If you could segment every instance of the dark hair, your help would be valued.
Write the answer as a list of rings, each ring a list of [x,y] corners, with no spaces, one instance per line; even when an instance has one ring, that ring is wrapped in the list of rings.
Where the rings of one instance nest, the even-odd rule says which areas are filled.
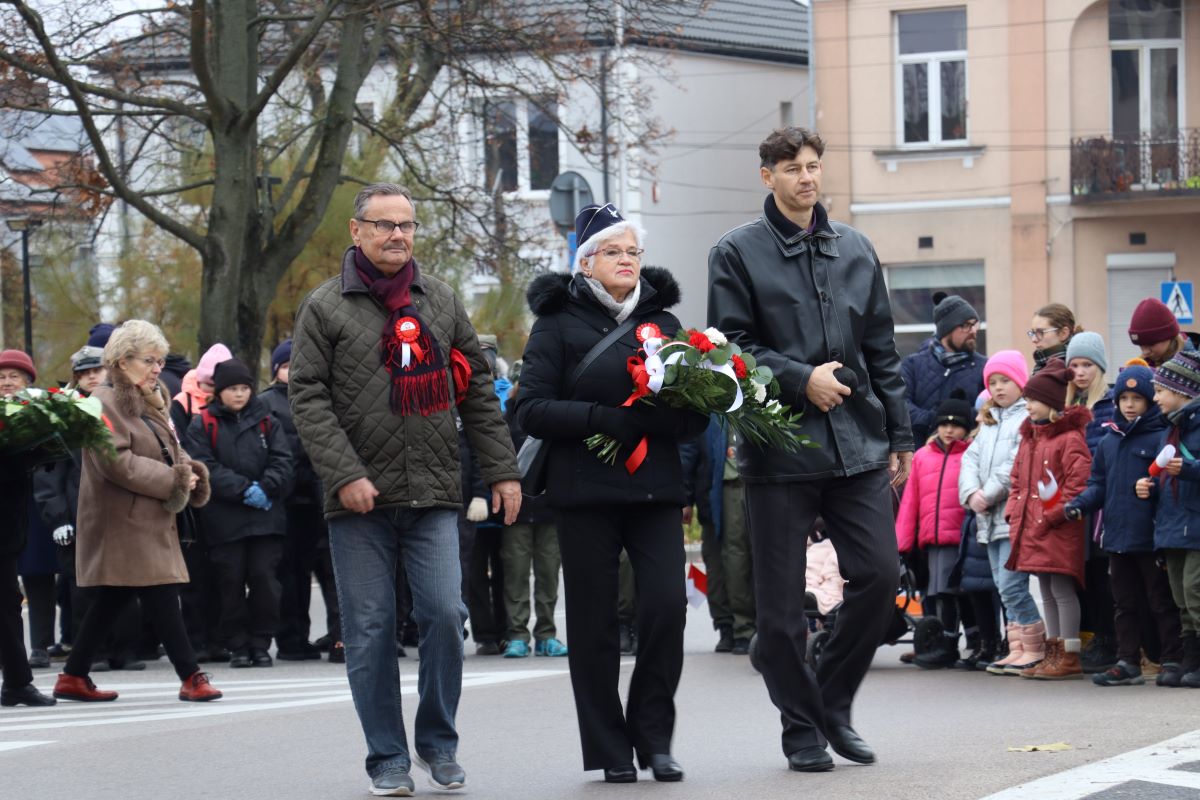
[[[805,146],[813,148],[819,157],[823,156],[826,144],[819,134],[800,127],[790,126],[773,130],[760,145],[759,150],[762,167],[770,168],[779,162],[794,159]]]
[[[1067,328],[1072,336],[1083,331],[1082,326],[1078,326],[1073,312],[1065,305],[1057,303],[1052,303],[1042,307],[1035,312],[1033,316],[1039,316],[1048,320],[1056,329]]]

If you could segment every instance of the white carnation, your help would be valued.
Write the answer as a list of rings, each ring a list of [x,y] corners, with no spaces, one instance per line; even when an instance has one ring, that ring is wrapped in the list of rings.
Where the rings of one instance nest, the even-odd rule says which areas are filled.
[[[724,334],[717,329],[712,327],[705,329],[704,334],[713,345],[717,347],[722,347],[729,343]]]
[[[762,404],[766,400],[767,394],[767,388],[764,384],[754,383],[754,390],[755,400],[758,404]]]

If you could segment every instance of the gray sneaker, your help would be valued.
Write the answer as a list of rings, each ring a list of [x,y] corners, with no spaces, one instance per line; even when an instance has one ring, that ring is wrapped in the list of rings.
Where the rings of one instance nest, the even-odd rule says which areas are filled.
[[[415,787],[414,782],[407,769],[397,768],[386,772],[372,779],[370,793],[375,796],[391,796],[408,797],[413,796]]]
[[[444,758],[428,763],[418,756],[415,760],[416,765],[430,773],[430,784],[435,788],[447,790],[461,789],[465,784],[466,777],[463,768],[452,758]]]

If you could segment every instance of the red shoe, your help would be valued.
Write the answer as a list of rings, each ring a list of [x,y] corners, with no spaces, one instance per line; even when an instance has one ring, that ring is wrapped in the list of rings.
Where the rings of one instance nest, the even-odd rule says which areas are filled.
[[[180,701],[201,702],[222,698],[223,693],[211,685],[208,674],[198,671],[184,681],[178,696]]]
[[[99,690],[89,677],[81,677],[59,673],[53,692],[54,698],[87,702],[113,701],[118,698],[118,693],[114,691],[105,691]]]

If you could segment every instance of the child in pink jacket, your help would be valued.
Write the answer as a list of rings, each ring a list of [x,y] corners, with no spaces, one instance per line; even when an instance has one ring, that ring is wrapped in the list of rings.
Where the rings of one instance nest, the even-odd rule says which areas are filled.
[[[957,588],[951,586],[950,577],[957,560],[965,511],[958,499],[958,478],[974,415],[972,405],[963,396],[952,396],[939,406],[936,413],[936,434],[914,455],[910,476],[905,487],[896,523],[897,547],[902,554],[912,554],[917,546],[923,551],[928,565],[928,580],[923,598],[927,615],[935,609],[944,626],[944,635],[929,651],[917,654],[913,662],[922,668],[933,669],[953,666],[958,659],[959,613]]]

